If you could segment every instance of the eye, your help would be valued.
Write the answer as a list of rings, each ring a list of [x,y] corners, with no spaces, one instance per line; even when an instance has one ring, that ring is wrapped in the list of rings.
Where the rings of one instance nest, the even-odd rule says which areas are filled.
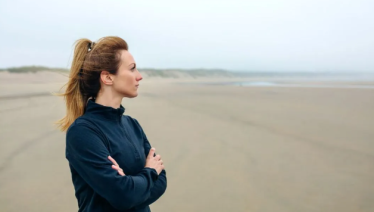
[[[131,69],[133,72],[136,68],[136,65],[134,65]]]

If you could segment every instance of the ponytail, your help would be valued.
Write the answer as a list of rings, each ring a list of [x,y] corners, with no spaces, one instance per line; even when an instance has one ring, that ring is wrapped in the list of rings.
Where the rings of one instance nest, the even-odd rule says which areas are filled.
[[[66,113],[65,117],[57,121],[56,123],[61,131],[66,131],[75,120],[84,114],[86,104],[89,98],[96,98],[101,87],[100,80],[100,74],[102,70],[108,71],[112,74],[116,74],[120,63],[120,50],[128,50],[128,45],[122,38],[113,36],[108,36],[99,39],[97,43],[92,42],[88,39],[79,39],[75,44],[74,57],[72,63],[68,83],[63,87],[66,87],[65,92],[57,95],[64,97],[66,104]]]
[[[76,42],[75,46],[74,55],[70,72],[68,84],[67,82],[66,87],[65,93],[59,95],[64,97],[66,104],[66,113],[65,117],[61,119],[56,123],[61,131],[66,131],[69,127],[79,116],[83,115],[86,103],[88,99],[84,98],[84,96],[81,91],[81,86],[80,79],[81,81],[82,70],[83,64],[89,50],[91,43],[90,39],[81,39]]]

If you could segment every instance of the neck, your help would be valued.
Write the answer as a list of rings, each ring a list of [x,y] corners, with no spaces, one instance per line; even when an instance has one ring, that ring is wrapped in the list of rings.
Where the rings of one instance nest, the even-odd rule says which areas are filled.
[[[95,102],[98,104],[114,108],[116,109],[120,107],[122,101],[122,97],[114,94],[110,92],[99,92],[96,98]]]

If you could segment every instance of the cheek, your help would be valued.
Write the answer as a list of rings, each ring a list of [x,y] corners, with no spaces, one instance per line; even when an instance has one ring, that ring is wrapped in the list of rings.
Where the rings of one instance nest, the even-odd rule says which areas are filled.
[[[129,84],[133,85],[135,80],[134,76],[132,73],[127,76],[127,80],[128,84]]]
[[[130,73],[126,73],[125,75],[125,73],[120,76],[119,84],[118,87],[122,90],[124,89],[125,90],[130,88],[134,86],[134,80],[135,80],[133,75],[130,71]]]

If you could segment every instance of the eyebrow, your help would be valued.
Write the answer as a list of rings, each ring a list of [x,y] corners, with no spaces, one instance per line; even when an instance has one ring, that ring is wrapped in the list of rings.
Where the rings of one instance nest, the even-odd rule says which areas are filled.
[[[136,68],[136,63],[132,63],[128,66],[135,65]]]

